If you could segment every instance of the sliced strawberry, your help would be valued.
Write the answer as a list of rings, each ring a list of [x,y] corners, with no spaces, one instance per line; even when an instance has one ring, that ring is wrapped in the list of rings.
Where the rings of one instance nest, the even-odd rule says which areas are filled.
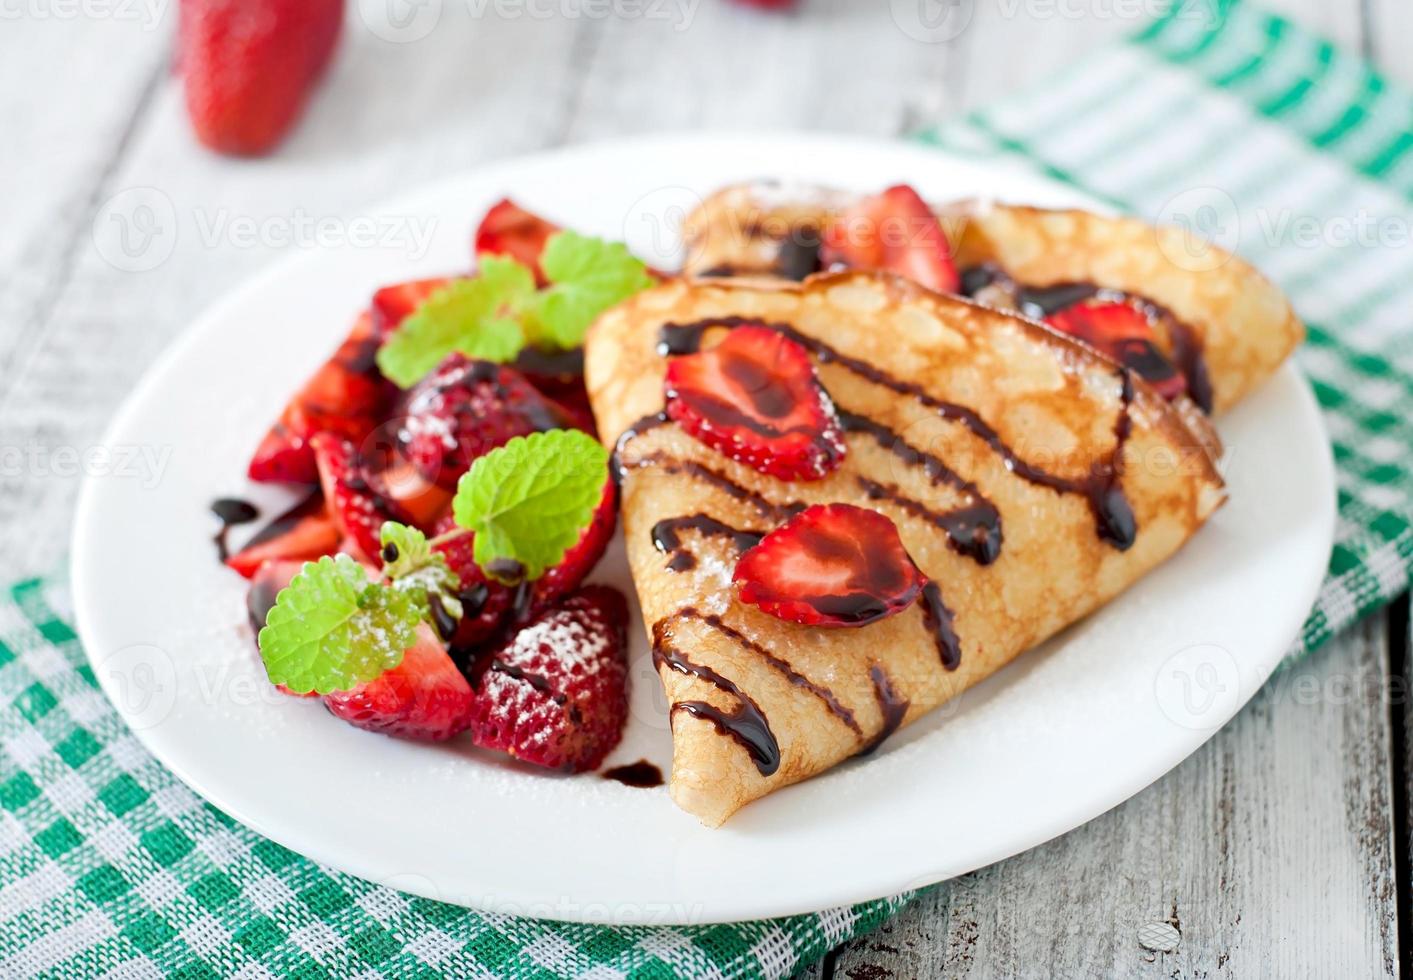
[[[819,383],[807,351],[801,345],[766,327],[738,326],[717,347],[675,359],[668,365],[665,386],[668,415],[701,442],[764,473],[786,481],[822,479],[838,466],[845,454],[845,444],[834,406]]]
[[[269,611],[275,604],[279,594],[304,567],[305,561],[270,560],[263,563],[253,575],[247,595],[246,606],[253,637],[257,636],[265,624]],[[313,693],[299,694],[282,685],[275,685],[280,692],[296,697],[313,697]]]
[[[558,226],[522,208],[508,199],[502,199],[486,213],[475,234],[474,247],[475,255],[495,254],[512,258],[535,271],[537,280],[544,286],[545,280],[539,266],[539,258],[548,239],[560,230]]]
[[[460,578],[460,598],[464,614],[448,644],[459,653],[476,646],[496,635],[514,614],[518,598],[521,603],[528,602],[528,593],[489,578],[474,561],[474,533],[451,536],[433,547],[444,555],[449,566]],[[450,514],[445,514],[436,527],[435,534],[442,536],[458,529]]]
[[[616,507],[617,493],[615,483],[610,479],[605,481],[602,497],[589,524],[577,544],[568,550],[562,560],[532,584],[532,611],[537,611],[551,604],[577,587],[599,561],[613,536],[617,515]]]
[[[426,479],[452,489],[474,460],[520,435],[569,426],[570,420],[564,411],[534,388],[512,367],[470,360],[456,353],[410,390],[394,413],[398,448]]]
[[[1099,300],[1092,300],[1075,304],[1047,316],[1044,322],[1051,327],[1085,342],[1132,370],[1154,387],[1166,398],[1174,399],[1187,391],[1186,377],[1157,346],[1152,325],[1144,312],[1129,303]]]
[[[838,264],[853,268],[892,271],[935,291],[956,293],[960,287],[960,281],[946,237],[936,216],[914,189],[907,185],[896,185],[877,195],[860,200],[824,231],[820,258],[825,267]]]
[[[328,514],[322,497],[315,493],[258,531],[241,550],[227,559],[226,564],[249,579],[267,562],[312,560],[337,551],[341,535],[340,531]]]
[[[381,341],[394,331],[404,320],[433,295],[450,285],[454,280],[448,277],[438,277],[399,283],[381,288],[375,292],[370,305],[371,322],[374,335]]]
[[[528,763],[576,773],[597,767],[618,742],[627,716],[626,601],[618,591],[602,586],[588,586],[531,619],[504,644],[486,655],[476,663],[477,690],[470,728],[477,745],[506,752]]]
[[[426,625],[419,627],[417,642],[406,651],[399,666],[385,672],[377,678],[350,691],[329,694],[323,699],[331,713],[357,727],[394,736],[425,741],[442,741],[464,731],[470,722],[474,694],[466,678],[457,668],[432,629]]]
[[[319,368],[294,397],[262,441],[249,464],[249,478],[261,482],[315,483],[319,479],[308,440],[318,432],[330,431],[358,443],[375,428],[389,402],[392,390],[377,368],[375,358],[379,341],[373,336],[371,316],[364,314],[332,358]]]
[[[891,519],[877,512],[843,503],[811,506],[771,533],[739,559],[734,574],[741,601],[759,606],[764,612],[781,619],[808,626],[857,627],[896,614],[914,602],[927,581],[908,554]]]
[[[381,527],[386,521],[403,519],[404,515],[395,512],[389,501],[374,490],[360,463],[357,451],[353,444],[330,433],[318,433],[311,440],[326,504],[339,533],[354,544],[354,557],[377,565],[381,546],[380,537]]]
[[[543,351],[537,348],[525,348],[513,365],[533,386],[563,409],[572,427],[597,435],[596,427],[584,379],[583,348],[560,352]]]

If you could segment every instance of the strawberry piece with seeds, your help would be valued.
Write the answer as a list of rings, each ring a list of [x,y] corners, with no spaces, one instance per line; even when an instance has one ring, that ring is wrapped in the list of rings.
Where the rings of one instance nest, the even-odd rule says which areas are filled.
[[[180,49],[188,113],[200,142],[219,152],[236,155],[260,155],[274,148],[294,124],[332,56],[341,28],[345,0],[180,0]]]
[[[477,690],[470,727],[477,745],[506,752],[527,763],[570,772],[581,772],[597,767],[618,742],[627,716],[626,601],[620,593],[604,586],[588,586],[533,617],[506,642],[479,659],[475,667]]]
[[[512,258],[533,270],[540,286],[546,285],[546,281],[539,265],[540,256],[548,239],[560,230],[558,226],[522,208],[509,199],[503,199],[493,206],[484,217],[475,234],[474,249],[477,256],[492,254]]]
[[[323,700],[331,713],[357,727],[393,736],[424,741],[442,741],[464,731],[470,722],[474,695],[470,686],[430,627],[420,626],[416,643],[405,652],[401,663],[373,680],[349,691],[327,694]]]
[[[824,230],[820,261],[826,266],[841,265],[851,268],[892,271],[935,291],[954,293],[960,288],[960,281],[947,239],[936,216],[917,192],[909,185],[896,185],[875,196],[866,198],[856,204]]]
[[[312,376],[288,404],[257,449],[249,465],[249,478],[258,482],[317,483],[318,475],[309,441],[315,433],[328,431],[357,443],[362,441],[377,425],[390,399],[391,388],[376,367],[375,357],[378,343],[373,334],[371,317],[363,315],[335,354]]]
[[[789,481],[821,480],[840,464],[845,454],[844,436],[832,402],[821,387],[806,349],[767,327],[746,325],[735,328],[719,345],[701,352],[676,358],[668,365],[665,386],[668,415],[699,441],[770,476]]]
[[[488,577],[474,560],[474,533],[467,531],[435,544],[434,549],[444,555],[450,568],[460,579],[459,598],[463,607],[463,615],[457,625],[455,633],[448,641],[453,650],[459,653],[481,644],[497,634],[511,617],[516,606],[518,590]],[[436,525],[436,536],[443,536],[459,529],[448,512]]]
[[[342,533],[329,516],[322,497],[315,493],[258,531],[241,550],[228,558],[226,564],[246,578],[252,578],[265,563],[291,561],[299,564],[337,551]]]
[[[1044,322],[1053,328],[1083,341],[1119,363],[1131,369],[1170,400],[1183,395],[1187,389],[1186,377],[1156,345],[1154,332],[1148,316],[1130,303],[1099,300],[1078,303],[1046,316]]]
[[[877,512],[847,504],[812,505],[771,533],[739,559],[734,574],[740,599],[777,618],[807,626],[857,627],[897,614],[916,600],[927,581],[908,554],[891,519]]]
[[[381,341],[397,329],[405,319],[413,313],[428,299],[455,281],[447,276],[399,283],[381,288],[375,292],[370,305],[371,322],[374,335]]]
[[[318,433],[311,439],[325,500],[331,517],[339,532],[353,545],[352,555],[361,561],[376,565],[381,548],[380,534],[383,523],[390,520],[399,520],[404,516],[394,511],[389,501],[373,489],[361,465],[357,451],[353,444],[330,433]]]
[[[617,490],[612,480],[606,479],[603,494],[590,522],[575,545],[568,550],[561,561],[533,583],[531,596],[532,612],[540,610],[577,588],[601,558],[612,538],[616,523]]]
[[[469,468],[474,460],[516,437],[568,425],[567,413],[543,395],[512,368],[454,354],[409,391],[395,413],[399,423],[395,439],[401,451],[426,479],[452,489]]]

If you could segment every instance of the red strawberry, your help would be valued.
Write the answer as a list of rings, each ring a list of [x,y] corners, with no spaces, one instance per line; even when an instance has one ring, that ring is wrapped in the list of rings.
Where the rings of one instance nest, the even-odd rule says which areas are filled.
[[[254,535],[241,550],[227,559],[226,564],[247,578],[252,577],[265,563],[290,561],[300,563],[336,552],[342,535],[328,514],[322,497],[316,493],[274,520]]]
[[[498,633],[512,615],[517,603],[518,588],[510,587],[486,576],[473,559],[474,533],[467,532],[435,545],[435,549],[445,555],[448,565],[460,578],[460,598],[463,608],[463,615],[449,643],[454,650],[461,651],[479,645]],[[447,513],[436,526],[435,533],[439,536],[458,529],[451,516]]]
[[[482,220],[475,234],[474,249],[476,255],[495,254],[512,258],[534,270],[537,280],[544,286],[545,280],[539,266],[539,258],[548,239],[560,230],[558,226],[523,209],[509,199],[503,199],[493,206]]]
[[[759,606],[764,612],[781,619],[809,626],[856,627],[896,614],[914,602],[927,581],[908,554],[891,519],[877,512],[843,503],[811,506],[771,533],[739,559],[734,574],[741,601]]]
[[[562,560],[532,584],[532,611],[537,611],[551,604],[577,587],[599,561],[612,538],[616,523],[616,508],[617,494],[615,484],[611,479],[605,481],[603,494],[589,525],[574,546],[568,550]]]
[[[402,519],[404,515],[395,512],[387,499],[372,489],[353,444],[330,433],[318,433],[311,440],[328,511],[340,534],[347,537],[354,546],[354,557],[376,565],[381,548],[380,531],[385,521]]]
[[[424,625],[418,629],[418,640],[405,653],[401,664],[351,691],[328,694],[323,700],[331,713],[359,728],[405,738],[428,741],[442,741],[464,731],[470,722],[474,695],[470,686],[430,627]]]
[[[820,260],[824,265],[841,264],[852,268],[887,270],[911,279],[923,286],[941,292],[957,292],[961,284],[946,237],[936,216],[914,189],[907,185],[895,185],[876,196],[865,198],[851,208],[824,231]]]
[[[821,479],[839,465],[845,454],[843,434],[832,402],[819,384],[807,351],[801,345],[763,326],[740,326],[714,348],[672,360],[667,369],[665,388],[668,415],[704,444],[763,473],[788,481]]]
[[[430,297],[455,281],[447,276],[399,283],[381,288],[375,292],[370,305],[373,332],[380,341],[396,330],[398,326]]]
[[[402,453],[427,479],[451,489],[474,460],[515,437],[549,429],[566,427],[569,421],[565,412],[534,388],[514,368],[470,359],[455,353],[408,392],[395,412],[397,428],[396,441]]]
[[[626,602],[619,592],[603,586],[588,586],[534,617],[506,642],[477,662],[477,691],[470,728],[478,746],[501,750],[527,763],[579,773],[597,767],[618,742],[627,715]]]
[[[372,333],[371,318],[365,313],[331,359],[320,367],[288,404],[257,449],[249,465],[249,478],[259,482],[316,483],[318,477],[308,440],[317,432],[329,431],[358,443],[376,427],[388,402],[391,389],[378,370],[374,359],[378,344]]]
[[[253,632],[256,637],[265,624],[269,611],[274,605],[279,594],[304,567],[305,561],[270,560],[263,563],[252,577],[246,601],[247,613]],[[275,685],[282,693],[297,697],[309,697],[313,694],[299,694],[282,685]]]
[[[1151,324],[1146,314],[1128,303],[1108,301],[1085,301],[1048,315],[1044,322],[1055,329],[1086,342],[1119,363],[1131,369],[1153,386],[1166,398],[1173,399],[1185,393],[1187,388],[1186,377],[1156,345]]]
[[[341,28],[344,0],[182,0],[180,7],[180,48],[189,117],[201,142],[219,152],[237,155],[260,155],[274,148],[291,128],[331,58]]]

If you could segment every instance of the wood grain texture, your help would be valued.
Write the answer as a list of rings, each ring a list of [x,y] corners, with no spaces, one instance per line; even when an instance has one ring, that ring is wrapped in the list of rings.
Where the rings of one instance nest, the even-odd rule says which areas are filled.
[[[368,203],[489,160],[570,141],[673,128],[821,129],[886,135],[933,123],[1021,88],[1135,26],[1112,2],[1031,3],[978,0],[961,30],[921,35],[902,4],[865,0],[808,0],[797,14],[773,17],[717,0],[694,0],[689,17],[660,20],[474,17],[460,0],[446,0],[440,21],[425,37],[394,44],[353,15],[336,66],[297,134],[276,156],[260,161],[219,161],[193,145],[183,117],[179,87],[169,75],[171,13],[159,22],[6,20],[0,38],[0,213],[8,219],[0,254],[0,566],[7,578],[51,572],[62,563],[78,476],[66,457],[97,445],[111,415],[161,349],[213,301],[273,260],[303,246],[240,242],[209,228],[224,218],[289,224],[299,214],[350,219]],[[1377,620],[1283,676],[1193,758],[1133,800],[1056,842],[953,883],[808,973],[860,979],[969,976],[1393,976],[1397,970],[1392,759],[1399,716],[1377,698],[1334,692],[1344,682],[1383,684],[1385,627]],[[1349,46],[1371,50],[1393,76],[1408,78],[1409,3],[1402,0],[1353,1],[1281,0],[1277,7]],[[92,230],[130,190],[156,187],[175,238],[169,256],[148,271],[131,271]],[[1140,949],[1138,929],[1171,921],[1181,940],[1169,954]]]

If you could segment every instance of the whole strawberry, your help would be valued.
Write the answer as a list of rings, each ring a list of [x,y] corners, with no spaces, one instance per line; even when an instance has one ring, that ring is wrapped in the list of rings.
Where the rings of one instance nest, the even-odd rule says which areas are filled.
[[[587,586],[533,618],[500,647],[483,656],[476,666],[479,676],[469,725],[477,745],[504,751],[525,762],[569,772],[583,772],[597,767],[618,742],[627,716],[626,601],[620,593],[603,586]]]
[[[296,120],[331,57],[341,28],[344,0],[180,0],[180,46],[188,112],[200,142],[221,153],[247,156],[265,154],[280,142]]]

